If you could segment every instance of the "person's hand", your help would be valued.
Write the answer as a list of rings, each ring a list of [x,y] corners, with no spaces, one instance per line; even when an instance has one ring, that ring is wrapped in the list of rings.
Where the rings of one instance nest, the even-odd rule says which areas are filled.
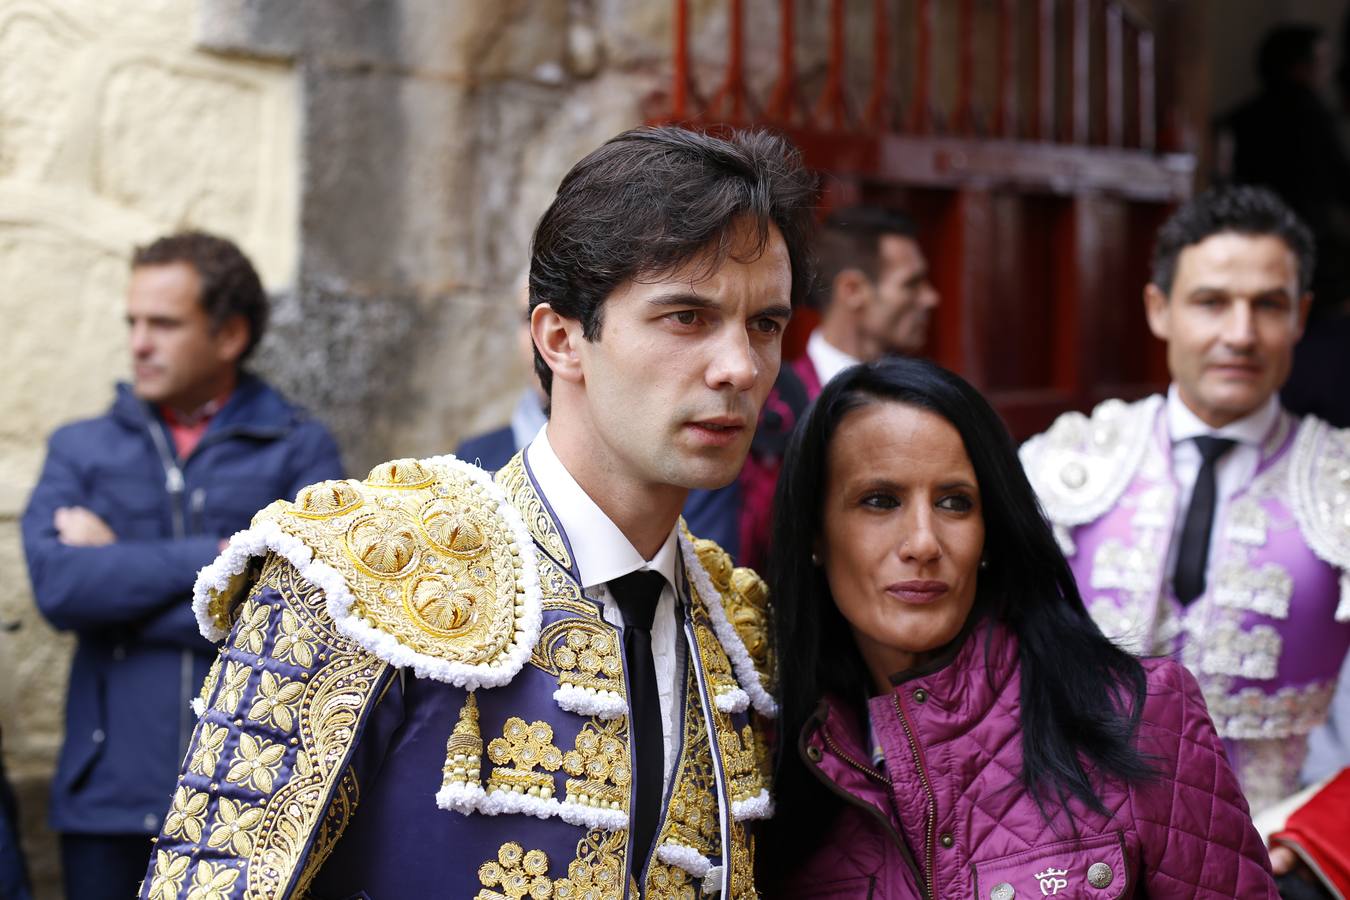
[[[54,525],[57,530],[60,542],[69,546],[92,547],[109,545],[117,541],[116,533],[98,516],[86,508],[76,506],[58,508],[54,515]]]
[[[1273,873],[1277,876],[1287,874],[1295,868],[1299,860],[1293,850],[1286,846],[1278,845],[1270,849],[1270,862]]]

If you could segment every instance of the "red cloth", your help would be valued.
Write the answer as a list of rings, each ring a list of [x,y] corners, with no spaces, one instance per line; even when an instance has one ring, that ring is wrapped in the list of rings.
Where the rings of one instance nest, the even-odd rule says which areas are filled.
[[[187,459],[200,442],[213,418],[225,405],[233,391],[233,387],[221,396],[207,403],[196,412],[189,415],[178,412],[163,404],[159,408],[175,446],[176,453],[181,461]]]
[[[1337,896],[1350,896],[1350,767],[1341,771],[1306,803],[1289,816],[1284,828],[1271,836],[1272,844],[1284,844],[1293,848]]]

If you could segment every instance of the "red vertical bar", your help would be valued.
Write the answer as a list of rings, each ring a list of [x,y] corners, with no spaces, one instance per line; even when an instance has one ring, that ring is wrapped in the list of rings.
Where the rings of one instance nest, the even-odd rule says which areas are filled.
[[[845,33],[844,0],[831,0],[829,55],[826,83],[818,105],[817,118],[836,131],[844,130],[847,126],[847,115],[844,83],[845,47]]]
[[[780,0],[779,77],[768,102],[766,113],[770,119],[785,124],[791,124],[800,108],[795,66],[795,0]]]
[[[974,69],[974,25],[973,0],[960,0],[958,24],[959,37],[958,67],[958,84],[956,122],[957,132],[964,136],[970,136],[974,127],[974,118],[972,104]]]
[[[931,0],[916,0],[916,66],[915,93],[910,119],[910,130],[915,133],[924,134],[931,130],[931,65],[932,9]]]
[[[1138,37],[1138,64],[1139,122],[1138,131],[1140,148],[1146,151],[1155,151],[1157,144],[1156,75],[1154,41],[1154,34],[1150,31],[1141,27]]]
[[[998,26],[998,65],[999,81],[995,114],[994,132],[998,137],[1011,138],[1016,136],[1017,75],[1014,65],[1014,42],[1016,31],[1016,19],[1015,0],[1000,0]]]
[[[1090,0],[1075,0],[1072,18],[1072,42],[1071,53],[1073,76],[1070,85],[1072,115],[1070,141],[1075,144],[1086,145],[1090,142],[1090,116],[1091,106],[1090,81],[1091,5]]]
[[[674,82],[672,92],[672,118],[678,121],[688,119],[689,87],[688,8],[688,0],[675,0],[674,19]]]
[[[865,114],[865,121],[870,128],[879,131],[886,130],[890,124],[889,91],[889,53],[890,31],[887,14],[887,0],[874,0],[873,7],[874,54],[873,65],[873,83]]]
[[[1056,105],[1055,82],[1056,50],[1055,0],[1039,0],[1035,33],[1036,59],[1036,89],[1034,93],[1034,110],[1035,136],[1037,140],[1051,142],[1055,141]]]
[[[1111,0],[1106,8],[1106,55],[1105,72],[1107,96],[1107,143],[1112,146],[1122,146],[1124,142],[1125,121],[1124,94],[1125,77],[1124,28],[1123,14],[1119,3]]]

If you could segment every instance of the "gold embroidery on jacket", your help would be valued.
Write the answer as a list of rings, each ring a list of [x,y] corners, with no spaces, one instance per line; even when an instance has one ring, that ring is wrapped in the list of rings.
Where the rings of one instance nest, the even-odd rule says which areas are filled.
[[[585,725],[578,734],[574,749],[564,755],[562,767],[572,777],[566,781],[566,800],[582,805],[619,810],[628,809],[631,777],[628,746],[626,716],[607,721],[595,719]]]
[[[654,861],[651,865],[647,881],[647,889],[644,895],[649,900],[695,900],[699,895],[699,891],[689,873],[678,867]]]
[[[209,706],[212,690],[217,682],[221,667],[222,656],[218,653],[211,665],[205,678],[199,693],[200,709],[204,710]]]
[[[197,843],[202,837],[210,795],[204,792],[195,791],[185,786],[180,785],[175,792],[169,812],[165,819],[164,828],[165,833],[191,843]]]
[[[525,851],[517,842],[507,842],[499,848],[496,860],[485,862],[478,870],[480,882],[485,887],[476,894],[476,900],[518,900],[527,896],[539,900],[544,900],[553,894],[553,884],[547,876],[549,865],[548,857],[542,850]],[[487,890],[498,886],[501,891]]]
[[[520,717],[511,717],[503,724],[503,737],[495,738],[488,744],[488,756],[496,765],[489,776],[488,791],[501,790],[533,795],[549,799],[554,794],[554,781],[551,772],[556,772],[563,764],[563,754],[553,743],[553,728],[542,720],[527,724]],[[535,768],[547,770],[539,773]]]
[[[474,692],[469,692],[447,743],[446,758],[443,768],[443,785],[458,784],[470,784],[476,786],[480,785],[483,745],[479,725],[479,713]]]
[[[284,732],[290,732],[294,725],[305,686],[304,682],[284,679],[264,669],[248,717],[252,720],[270,724]]]
[[[522,454],[518,453],[496,474],[495,479],[506,495],[508,500],[519,512],[535,540],[564,567],[571,567],[571,558],[562,539],[545,507],[530,482],[524,467]]]
[[[613,628],[599,619],[593,606],[588,604],[587,617],[561,619],[544,627],[530,662],[542,670],[557,677],[560,685],[598,692],[611,692],[623,697],[623,669]]]
[[[193,873],[193,879],[187,895],[187,900],[229,900],[235,883],[240,875],[240,870],[222,864],[218,865],[205,861],[200,861]]]
[[[263,808],[234,801],[227,797],[221,797],[218,802],[218,809],[215,822],[207,841],[209,848],[228,849],[238,856],[246,858],[252,854],[257,830],[263,818]]]
[[[184,879],[191,861],[190,857],[157,849],[155,859],[155,866],[148,895],[149,900],[177,900]]]
[[[313,664],[313,647],[317,642],[308,628],[301,624],[299,617],[289,609],[283,609],[280,621],[280,632],[274,643],[273,656],[279,661],[284,662],[303,668],[310,668]]]
[[[690,665],[686,680],[686,713],[684,722],[683,749],[672,786],[670,802],[658,845],[669,843],[694,850],[704,857],[715,859],[721,854],[720,828],[716,781],[706,725],[701,709],[696,678]],[[653,887],[649,876],[648,889]]]
[[[198,740],[189,762],[188,771],[206,778],[213,778],[215,769],[218,764],[225,743],[229,735],[229,729],[223,726],[217,726],[205,721],[200,724]]]
[[[738,734],[726,716],[718,714],[719,721],[718,736],[724,767],[729,784],[729,789],[733,802],[753,799],[766,789],[763,777],[753,729],[748,723]]]
[[[731,826],[731,862],[732,870],[730,892],[730,900],[757,900],[759,895],[754,884],[754,840],[743,823],[732,821]]]
[[[248,652],[256,656],[261,655],[272,608],[266,604],[260,604],[251,597],[243,607],[236,627],[237,631],[233,645],[237,649]]]
[[[265,794],[271,793],[285,753],[285,745],[256,738],[246,732],[241,732],[231,766],[226,775],[225,781]]]
[[[234,715],[247,690],[248,681],[253,671],[251,667],[245,664],[231,661],[226,663],[217,695],[215,707],[229,716]]]

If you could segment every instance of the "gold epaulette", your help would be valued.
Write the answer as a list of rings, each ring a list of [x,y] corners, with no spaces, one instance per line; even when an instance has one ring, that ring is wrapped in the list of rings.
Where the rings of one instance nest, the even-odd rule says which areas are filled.
[[[304,578],[323,591],[336,630],[379,658],[420,675],[470,689],[506,684],[528,660],[540,629],[541,605],[534,546],[520,516],[485,472],[450,456],[423,460],[399,459],[376,466],[365,480],[325,481],[303,488],[293,502],[277,501],[258,513],[249,529],[235,536],[222,556],[199,575],[195,603],[203,633],[214,640],[223,637],[250,581],[251,562],[271,551],[289,560]]]
[[[720,598],[722,614],[733,630],[754,668],[762,693],[743,683],[755,706],[767,714],[772,705],[768,698],[775,691],[776,667],[771,607],[767,584],[750,568],[735,566],[729,554],[713,540],[695,538],[686,532],[702,569]],[[738,654],[734,648],[726,647],[734,663]]]

